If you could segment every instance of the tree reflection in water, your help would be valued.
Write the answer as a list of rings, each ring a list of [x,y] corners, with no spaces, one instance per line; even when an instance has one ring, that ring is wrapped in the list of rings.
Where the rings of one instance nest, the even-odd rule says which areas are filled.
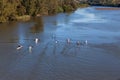
[[[30,28],[30,32],[33,33],[39,33],[44,31],[44,27],[42,18],[41,17],[33,19],[35,20],[35,25],[34,26]]]

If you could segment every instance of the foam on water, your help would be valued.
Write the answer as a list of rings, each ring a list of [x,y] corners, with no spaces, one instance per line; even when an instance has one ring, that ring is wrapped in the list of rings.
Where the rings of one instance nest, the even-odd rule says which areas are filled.
[[[107,20],[104,19],[100,16],[92,12],[90,8],[85,8],[87,9],[78,9],[77,12],[76,10],[74,14],[78,17],[71,20],[71,22],[72,22],[75,23],[73,22],[78,23],[103,23],[107,21]]]

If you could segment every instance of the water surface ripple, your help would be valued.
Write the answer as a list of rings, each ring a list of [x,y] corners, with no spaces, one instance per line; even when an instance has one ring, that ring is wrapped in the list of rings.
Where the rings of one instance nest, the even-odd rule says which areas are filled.
[[[54,16],[46,16],[33,19],[31,21],[25,22],[15,22],[0,24],[0,37],[1,35],[0,42],[0,80],[120,80],[120,25],[120,11],[118,10],[108,11],[110,10],[104,10],[104,11],[94,9],[97,7],[88,7],[86,8],[78,9],[74,12],[69,14],[65,13],[61,13]],[[24,46],[20,50],[16,50],[19,44],[20,45]],[[38,38],[39,40],[37,44],[35,42],[35,38]],[[71,40],[68,44],[66,40],[69,38]],[[75,43],[80,40],[80,45]],[[30,53],[29,47],[32,46],[32,49]],[[86,42],[87,39],[87,44]]]

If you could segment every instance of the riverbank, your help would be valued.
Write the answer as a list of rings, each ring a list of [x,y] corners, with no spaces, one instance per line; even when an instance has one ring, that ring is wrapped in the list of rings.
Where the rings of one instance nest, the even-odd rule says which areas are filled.
[[[70,4],[66,4],[62,6],[57,6],[56,8],[52,9],[50,7],[50,10],[46,9],[41,10],[43,11],[37,12],[35,11],[37,10],[36,8],[34,12],[33,10],[33,14],[28,13],[24,13],[24,14],[19,11],[18,11],[14,14],[9,13],[7,14],[12,14],[7,16],[8,15],[4,15],[0,16],[0,23],[2,23],[14,21],[27,21],[31,19],[31,17],[39,17],[44,16],[55,15],[59,13],[69,13],[74,11],[79,8],[82,8],[90,6],[87,4],[81,4],[73,3],[72,5]]]
[[[33,17],[37,15],[38,14],[42,15],[40,16],[45,15],[51,15],[63,12],[67,12],[76,10],[79,7],[80,3],[73,0],[48,0],[50,1],[42,0],[43,1],[39,0],[29,0],[23,1],[25,0],[18,1],[20,0],[16,1],[12,1],[4,0],[5,1],[1,2],[0,3],[2,7],[0,7],[0,22],[4,22],[15,21],[20,19],[21,21],[21,19],[25,20],[28,19],[27,20],[31,18],[29,17],[28,16],[32,16]],[[27,18],[26,16],[26,15],[28,15]]]
[[[120,10],[120,8],[118,7],[105,7],[101,8],[94,8],[97,10]]]
[[[16,17],[17,20],[20,21],[18,20],[27,21],[31,19],[31,16],[29,15],[22,15],[24,16],[20,16]]]

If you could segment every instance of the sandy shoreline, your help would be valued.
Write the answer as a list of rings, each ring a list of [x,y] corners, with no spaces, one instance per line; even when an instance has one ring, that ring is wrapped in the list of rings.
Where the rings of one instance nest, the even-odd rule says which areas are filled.
[[[108,8],[109,7],[104,8],[106,7],[102,8],[94,8],[97,10],[120,10],[120,8],[116,7]]]

